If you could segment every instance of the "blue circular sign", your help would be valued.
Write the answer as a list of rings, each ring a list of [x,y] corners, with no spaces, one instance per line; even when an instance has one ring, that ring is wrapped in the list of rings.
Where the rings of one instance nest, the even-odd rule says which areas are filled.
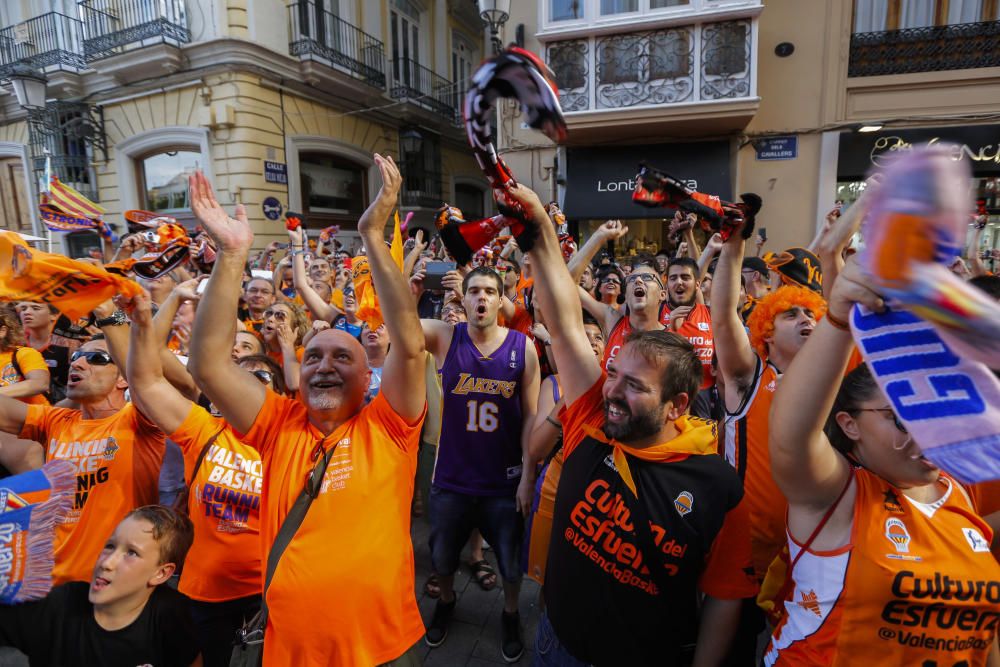
[[[274,197],[268,197],[263,200],[262,205],[264,216],[268,219],[274,221],[280,218],[283,210],[282,206],[278,199]]]

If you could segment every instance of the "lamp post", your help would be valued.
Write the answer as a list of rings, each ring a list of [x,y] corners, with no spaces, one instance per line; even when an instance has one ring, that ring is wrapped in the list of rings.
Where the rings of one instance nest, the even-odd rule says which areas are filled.
[[[423,138],[419,131],[411,127],[400,133],[400,137],[401,147],[404,154],[412,154],[421,152]]]
[[[499,54],[503,48],[503,44],[499,36],[499,29],[508,21],[510,14],[510,8],[511,0],[477,0],[479,10],[481,19],[489,26],[492,42],[495,54]]]

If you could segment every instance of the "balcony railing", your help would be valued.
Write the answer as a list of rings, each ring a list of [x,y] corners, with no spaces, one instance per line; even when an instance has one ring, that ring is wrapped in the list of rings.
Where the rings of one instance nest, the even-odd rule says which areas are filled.
[[[179,45],[190,41],[184,0],[81,0],[80,4],[85,30],[83,49],[85,59],[89,62],[121,53],[131,46],[135,48],[160,43]]]
[[[915,28],[880,32],[856,33],[851,36],[848,77],[857,77],[992,67],[1000,66],[1000,21],[983,22]]]
[[[82,53],[82,22],[57,12],[50,12],[21,23],[3,28],[0,32],[0,78],[6,78],[14,64],[25,64],[37,70],[42,71],[52,68],[81,70],[86,66]]]
[[[342,19],[335,14],[316,4],[315,0],[297,0],[288,6],[291,31],[290,54],[304,58],[314,56],[326,61],[333,67],[343,70],[352,76],[380,88],[385,88],[385,54],[383,42]]]
[[[409,58],[395,58],[392,67],[392,85],[389,93],[395,99],[403,99],[449,118],[453,123],[458,122],[460,111],[454,105],[454,94],[455,84]]]
[[[752,25],[750,20],[732,21],[595,37],[550,43],[547,49],[547,60],[556,75],[562,108],[567,112],[663,105],[676,103],[745,98],[753,95]]]

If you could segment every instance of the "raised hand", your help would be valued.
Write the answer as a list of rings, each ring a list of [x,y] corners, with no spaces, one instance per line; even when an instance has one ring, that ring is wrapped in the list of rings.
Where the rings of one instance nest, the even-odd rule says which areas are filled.
[[[624,226],[620,220],[607,220],[598,230],[606,240],[617,240],[627,235],[629,230],[627,226]]]
[[[374,160],[379,169],[382,180],[382,185],[375,200],[364,213],[358,223],[358,230],[361,234],[372,233],[384,235],[384,230],[390,213],[395,206],[402,183],[402,177],[399,170],[391,156],[382,156],[376,153],[374,156]]]
[[[522,184],[517,184],[505,192],[521,204],[528,218],[528,224],[535,224],[539,225],[544,222],[551,225],[546,211],[538,196],[534,191]]]
[[[196,292],[199,284],[208,278],[208,276],[201,276],[182,282],[175,286],[174,291],[181,301],[198,301],[202,296]]]
[[[201,171],[196,171],[189,179],[189,199],[192,211],[221,252],[247,252],[253,243],[253,234],[247,218],[244,206],[240,204],[236,205],[235,218],[228,215],[217,201],[210,183]]]
[[[113,300],[115,305],[127,314],[132,323],[137,326],[146,327],[151,327],[153,320],[151,298],[148,292],[144,291],[136,296],[117,295]]]

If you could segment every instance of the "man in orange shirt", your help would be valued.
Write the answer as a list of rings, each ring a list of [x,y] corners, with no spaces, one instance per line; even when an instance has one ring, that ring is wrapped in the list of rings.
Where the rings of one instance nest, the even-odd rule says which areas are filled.
[[[710,309],[702,303],[698,303],[697,296],[700,289],[699,268],[696,261],[688,257],[673,258],[668,265],[667,291],[669,308],[666,312],[661,312],[661,321],[669,324],[669,328],[683,336],[693,345],[702,365],[702,382],[699,389],[706,389],[714,383],[712,372],[712,360],[714,353]],[[664,316],[669,318],[664,322]]]
[[[200,172],[190,179],[192,209],[220,251],[197,313],[189,371],[244,442],[259,451],[265,468],[260,532],[264,558],[320,455],[330,458],[319,492],[277,566],[265,597],[269,610],[264,645],[265,665],[366,666],[413,661],[409,650],[425,632],[414,595],[414,568],[409,521],[420,429],[425,411],[425,344],[415,306],[406,283],[384,242],[385,225],[395,205],[402,178],[392,159],[374,155],[384,183],[377,197],[357,223],[368,251],[369,268],[393,344],[384,363],[382,391],[368,404],[363,404],[370,377],[364,350],[358,341],[341,330],[323,330],[309,340],[303,356],[297,400],[279,397],[231,361],[229,354],[234,330],[231,314],[238,304],[240,277],[254,237],[241,205],[232,220],[217,202],[208,182]]]
[[[72,354],[66,396],[80,405],[80,410],[25,404],[18,400],[0,396],[0,429],[43,444],[46,459],[64,459],[73,462],[77,471],[76,493],[70,515],[56,528],[54,584],[89,580],[96,555],[100,553],[105,540],[123,516],[137,507],[157,503],[158,479],[165,446],[165,436],[125,398],[126,382],[104,339],[94,339]],[[108,319],[99,321],[106,334],[127,337],[127,331]]]

